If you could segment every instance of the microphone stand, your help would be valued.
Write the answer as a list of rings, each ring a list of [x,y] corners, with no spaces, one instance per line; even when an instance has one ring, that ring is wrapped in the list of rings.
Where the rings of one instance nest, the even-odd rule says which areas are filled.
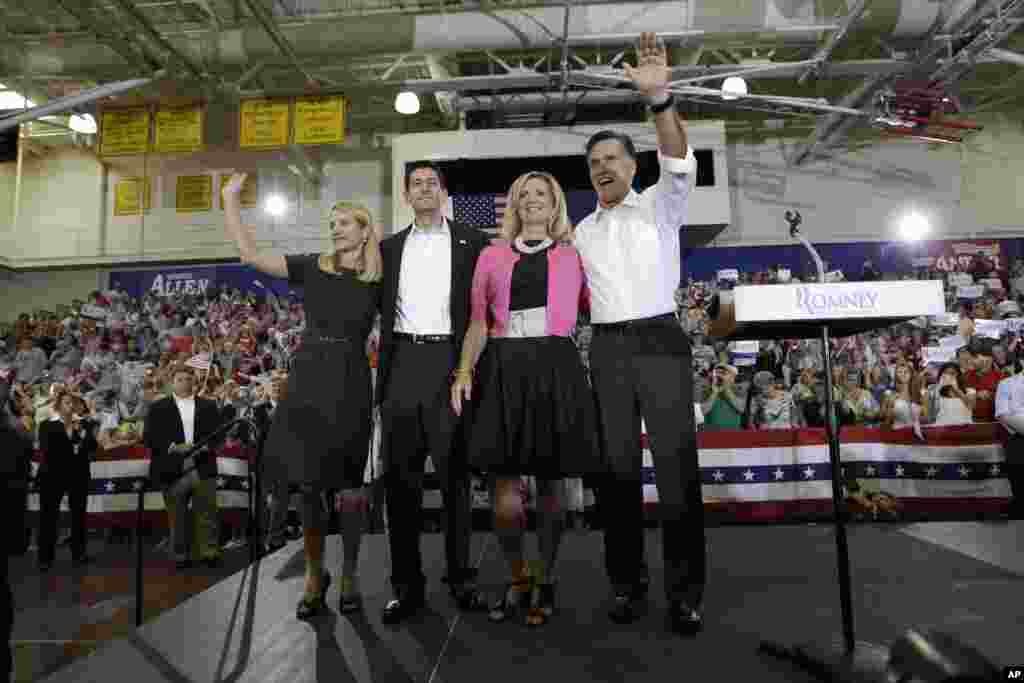
[[[846,510],[840,453],[840,446],[832,377],[832,362],[830,350],[830,326],[826,323],[820,326],[825,377],[826,431],[831,469],[833,511],[843,632],[841,641],[834,641],[825,645],[815,644],[787,646],[771,641],[761,641],[759,652],[790,661],[822,680],[831,681],[886,681],[889,654],[887,648],[855,640],[850,569],[846,523]],[[790,236],[800,242],[809,253],[816,267],[819,284],[826,284],[824,263],[816,249],[801,233],[798,227],[802,221],[801,213],[786,210],[785,217],[790,226]]]

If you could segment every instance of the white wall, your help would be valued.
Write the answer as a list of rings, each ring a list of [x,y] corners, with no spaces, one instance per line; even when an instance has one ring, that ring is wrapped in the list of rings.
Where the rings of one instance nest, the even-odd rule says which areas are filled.
[[[91,291],[107,287],[109,280],[106,273],[98,269],[16,272],[0,269],[0,322],[12,322],[22,313],[31,313],[38,309],[54,311],[58,304],[70,305],[74,299],[85,299]]]
[[[325,161],[323,185],[314,189],[287,169],[290,162],[277,153],[209,153],[186,157],[132,157],[107,160],[107,178],[104,184],[104,168],[95,157],[73,147],[52,150],[43,160],[25,155],[18,223],[12,227],[14,163],[0,165],[0,252],[14,268],[39,268],[85,264],[112,264],[143,261],[170,261],[235,258],[238,250],[227,242],[223,226],[223,214],[215,196],[211,212],[178,213],[175,208],[176,179],[183,175],[212,174],[215,194],[219,187],[219,176],[235,169],[258,172],[262,201],[270,191],[284,194],[290,208],[284,216],[276,220],[260,209],[242,209],[243,219],[254,227],[258,244],[263,248],[288,253],[314,251],[324,247],[326,215],[331,205],[339,199],[352,199],[366,204],[375,217],[388,218],[390,206],[389,169],[387,152],[359,154],[356,161]],[[114,188],[121,177],[149,175],[152,185],[152,208],[140,216],[114,216]]]

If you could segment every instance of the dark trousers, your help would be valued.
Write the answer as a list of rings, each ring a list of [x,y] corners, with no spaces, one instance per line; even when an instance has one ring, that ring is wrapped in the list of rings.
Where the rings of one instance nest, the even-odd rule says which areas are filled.
[[[642,481],[641,417],[645,422],[655,467],[663,541],[666,593],[669,601],[684,601],[696,608],[702,601],[705,581],[706,545],[694,416],[692,378],[692,358],[683,331],[673,353],[655,349],[642,338],[643,331],[603,332],[596,327],[590,353],[592,383],[597,400],[601,445],[612,472],[598,488],[601,509],[605,511],[605,566],[615,592],[629,592],[645,574]],[[660,330],[662,336],[676,333]]]
[[[50,564],[55,560],[57,526],[60,504],[65,495],[67,495],[71,518],[71,551],[73,559],[84,557],[86,550],[86,514],[88,494],[91,481],[90,469],[86,468],[64,468],[46,471],[40,479],[40,504],[38,550],[39,563]]]
[[[456,361],[454,344],[445,343],[418,344],[397,339],[388,379],[388,386],[381,408],[382,432],[382,450],[385,466],[385,498],[387,509],[391,558],[391,581],[397,592],[416,592],[424,590],[425,578],[423,574],[420,541],[422,522],[423,481],[426,458],[431,458],[441,486],[444,509],[445,553],[449,583],[461,583],[469,578],[469,549],[471,530],[470,480],[458,420],[450,405],[450,374]]]
[[[9,577],[9,562],[6,551],[0,559],[0,597],[0,637],[2,641],[0,645],[0,672],[3,676],[2,680],[5,683],[11,679],[12,671],[12,655],[11,640],[13,629],[13,597]]]
[[[1024,436],[1015,436],[1008,440],[1005,454],[1006,460],[1005,469],[1012,493],[1011,515],[1020,518],[1024,518]]]

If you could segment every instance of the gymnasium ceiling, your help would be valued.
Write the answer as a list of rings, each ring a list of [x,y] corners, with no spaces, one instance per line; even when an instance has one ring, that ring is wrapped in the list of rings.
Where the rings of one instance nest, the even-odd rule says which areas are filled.
[[[965,116],[986,111],[1017,113],[1024,93],[1024,0],[684,0],[673,2],[490,0],[0,0],[0,83],[41,104],[100,85],[128,79],[157,77],[150,85],[102,102],[113,106],[187,98],[228,101],[253,96],[344,93],[350,103],[349,129],[369,141],[373,135],[473,127],[531,126],[638,119],[644,112],[631,93],[570,84],[561,76],[614,75],[641,31],[656,28],[665,34],[675,78],[706,77],[752,67],[770,67],[745,76],[752,94],[815,98],[854,109],[869,105],[894,79],[939,80],[961,101]],[[801,142],[800,160],[873,137],[863,121],[839,114],[785,115],[770,107],[739,109],[715,97],[688,99],[680,109],[688,119],[725,119],[731,136],[785,133]],[[67,115],[32,125],[32,134],[50,144],[95,145],[94,136],[74,136],[61,126]],[[394,112],[394,97],[401,89],[420,92],[421,112],[407,117]],[[75,109],[77,113],[96,113],[95,102]],[[698,84],[715,89],[722,83],[711,78]]]

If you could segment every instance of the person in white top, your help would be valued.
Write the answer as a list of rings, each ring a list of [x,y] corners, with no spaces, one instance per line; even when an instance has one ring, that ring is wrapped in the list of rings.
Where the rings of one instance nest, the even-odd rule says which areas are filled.
[[[1024,374],[1019,373],[1000,381],[996,390],[995,416],[1011,434],[1006,443],[1005,452],[1006,461],[1005,466],[1013,497],[1013,504],[1010,512],[1016,519],[1024,518]]]
[[[675,291],[680,285],[680,231],[686,220],[688,200],[694,181],[696,161],[668,88],[670,77],[665,48],[652,33],[644,33],[637,51],[638,66],[625,69],[653,112],[661,173],[658,183],[638,194],[631,187],[637,168],[637,153],[630,137],[608,130],[593,135],[586,144],[586,161],[600,204],[576,227],[575,244],[581,256],[591,294],[591,320],[594,331],[590,352],[592,384],[597,398],[602,445],[613,472],[597,493],[605,519],[605,561],[616,602],[608,616],[620,624],[637,618],[636,603],[646,592],[642,510],[640,421],[645,420],[657,476],[670,621],[674,631],[691,636],[701,629],[700,605],[705,581],[705,540],[693,405],[692,348],[675,314]]]

